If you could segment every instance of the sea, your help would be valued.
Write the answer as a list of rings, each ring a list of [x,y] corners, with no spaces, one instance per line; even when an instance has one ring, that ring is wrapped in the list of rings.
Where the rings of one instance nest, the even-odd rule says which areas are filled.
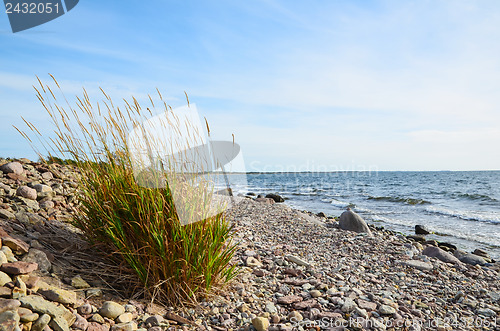
[[[277,193],[285,198],[285,204],[298,209],[317,213],[322,212],[329,216],[338,216],[349,207],[361,216],[369,223],[405,234],[414,234],[414,228],[417,224],[425,226],[435,233],[426,238],[454,244],[460,249],[470,252],[477,248],[485,250],[496,260],[500,260],[500,171],[438,171],[434,172],[388,171],[366,172],[346,171],[338,172],[264,173],[229,174],[233,192],[243,194],[250,192],[257,194]]]

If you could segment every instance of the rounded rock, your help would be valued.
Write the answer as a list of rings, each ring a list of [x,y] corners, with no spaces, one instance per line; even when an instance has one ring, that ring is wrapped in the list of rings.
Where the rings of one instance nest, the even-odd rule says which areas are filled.
[[[16,194],[16,195],[32,200],[36,200],[37,198],[37,191],[34,189],[27,186],[21,186],[17,189]]]
[[[121,305],[115,302],[111,301],[105,301],[99,312],[99,314],[103,316],[114,320],[116,318],[121,315],[125,313],[125,308]]]
[[[0,167],[0,170],[5,173],[13,173],[18,175],[22,175],[24,171],[22,164],[18,162],[10,162],[5,164]]]

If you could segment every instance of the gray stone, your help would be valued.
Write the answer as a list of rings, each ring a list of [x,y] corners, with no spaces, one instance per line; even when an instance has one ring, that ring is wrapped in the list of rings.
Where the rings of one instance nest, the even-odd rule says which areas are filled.
[[[39,193],[47,192],[51,192],[53,191],[51,187],[47,185],[41,184],[37,184],[33,186],[33,190],[34,189]]]
[[[485,251],[481,249],[476,249],[471,253],[485,258],[490,258],[489,254]]]
[[[22,261],[27,262],[34,262],[38,264],[38,267],[40,271],[45,272],[50,272],[52,266],[45,252],[42,251],[34,248],[30,248],[28,253],[22,259]]]
[[[99,312],[99,314],[103,316],[114,320],[116,318],[122,314],[125,313],[125,308],[121,305],[112,301],[105,301]]]
[[[5,173],[13,173],[18,175],[22,175],[24,171],[22,164],[18,162],[10,162],[0,166],[0,170]]]
[[[446,263],[458,264],[462,263],[456,257],[449,253],[437,247],[431,246],[429,246],[423,250],[422,254],[430,257],[434,257]]]
[[[48,171],[43,173],[42,172],[41,177],[46,180],[50,180],[54,178],[53,174],[50,172]]]
[[[31,331],[42,331],[49,323],[51,319],[50,315],[46,314],[43,314],[32,324]]]
[[[371,236],[371,232],[366,223],[359,215],[349,209],[342,213],[339,219],[339,227],[344,230],[353,231],[359,233],[367,233]]]
[[[482,265],[486,264],[486,262],[483,257],[473,254],[467,254],[465,255],[460,257],[459,260],[464,263],[471,265]]]
[[[433,269],[433,265],[431,263],[425,262],[418,260],[406,260],[408,261],[403,261],[403,265],[414,268],[424,271],[429,271]]]

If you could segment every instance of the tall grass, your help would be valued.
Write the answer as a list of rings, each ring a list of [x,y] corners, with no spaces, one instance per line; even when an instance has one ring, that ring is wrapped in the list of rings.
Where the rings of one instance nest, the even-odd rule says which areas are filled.
[[[55,127],[54,136],[47,141],[32,122],[25,121],[31,133],[17,130],[31,142],[30,135],[38,136],[50,155],[54,154],[75,160],[81,175],[79,182],[81,194],[78,198],[80,203],[79,212],[75,217],[75,225],[81,229],[88,240],[104,248],[108,253],[115,254],[118,261],[126,262],[135,273],[138,281],[148,296],[169,304],[178,304],[195,301],[214,287],[230,280],[236,273],[235,267],[229,265],[236,248],[232,240],[232,228],[223,213],[210,214],[206,213],[200,218],[200,206],[210,205],[212,196],[199,180],[195,185],[185,180],[189,174],[179,174],[178,169],[164,169],[160,172],[151,172],[158,185],[168,179],[168,185],[147,187],[139,184],[134,173],[134,156],[127,141],[127,134],[154,114],[156,110],[153,98],[149,97],[150,104],[145,111],[134,97],[131,102],[124,101],[124,107],[116,106],[108,95],[101,89],[103,98],[100,102],[92,103],[85,88],[73,107],[63,94],[57,81],[51,76],[54,82],[53,87],[42,83],[38,78],[39,86],[35,87],[38,99],[50,116]],[[171,187],[185,182],[189,188],[183,198],[185,212],[190,212],[201,221],[186,223],[180,222]],[[157,89],[161,112],[166,112],[171,118],[166,125],[189,127],[189,123],[179,123]],[[192,144],[196,144],[196,136],[200,134],[193,129],[189,137],[181,137]],[[59,102],[54,91],[61,96],[63,102]],[[157,144],[157,141],[148,141],[148,144]],[[168,175],[174,170],[177,176]]]

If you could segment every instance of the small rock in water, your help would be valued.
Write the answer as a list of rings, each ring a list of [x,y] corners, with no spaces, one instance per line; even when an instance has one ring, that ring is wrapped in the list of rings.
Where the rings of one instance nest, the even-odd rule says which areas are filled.
[[[275,202],[279,203],[284,202],[284,199],[280,196],[277,194],[270,193],[265,196],[265,198],[269,198],[274,200]]]
[[[479,256],[480,256],[484,258],[490,258],[489,254],[485,251],[481,249],[476,249],[471,253]]]
[[[427,229],[428,228],[423,225],[415,225],[415,234],[420,235],[426,235],[431,233],[431,231]]]
[[[438,243],[438,247],[442,248],[443,249],[445,247],[449,249],[450,251],[454,251],[458,248],[454,245],[446,242],[440,242],[442,243]]]
[[[426,241],[426,239],[424,235],[408,235],[407,238],[414,240],[416,242],[421,243]]]

